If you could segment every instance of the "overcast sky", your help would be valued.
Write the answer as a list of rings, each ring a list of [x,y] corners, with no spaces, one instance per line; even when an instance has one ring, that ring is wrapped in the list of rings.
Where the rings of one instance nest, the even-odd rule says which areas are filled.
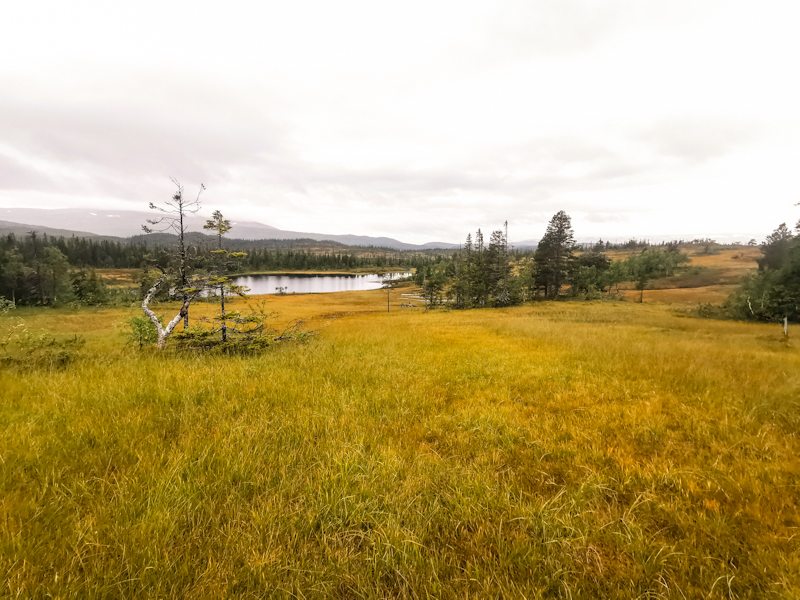
[[[512,240],[539,238],[554,211],[567,210],[578,238],[692,234],[762,236],[800,213],[800,107],[800,1],[685,0],[364,1],[200,2],[36,2],[0,2],[0,207],[146,209],[148,202],[169,198],[174,176],[190,191],[205,183],[204,206],[236,219],[257,220],[282,229],[391,236],[410,242],[459,241],[476,228],[495,229],[507,219]]]

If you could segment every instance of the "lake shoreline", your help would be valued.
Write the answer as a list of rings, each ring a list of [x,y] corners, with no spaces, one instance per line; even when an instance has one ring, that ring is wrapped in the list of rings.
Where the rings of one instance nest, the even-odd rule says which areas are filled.
[[[348,270],[286,270],[262,271],[249,271],[235,274],[234,277],[240,277],[262,275],[279,275],[298,276],[329,275],[364,275],[398,273],[403,273],[408,272],[408,269],[394,267],[383,270],[374,268],[363,268]]]
[[[407,271],[402,272],[378,273],[373,272],[364,273],[294,273],[240,275],[231,279],[233,284],[248,289],[252,295],[265,295],[274,294],[279,295],[309,293],[332,293],[346,291],[365,291],[383,288],[385,280],[396,281],[411,274]]]

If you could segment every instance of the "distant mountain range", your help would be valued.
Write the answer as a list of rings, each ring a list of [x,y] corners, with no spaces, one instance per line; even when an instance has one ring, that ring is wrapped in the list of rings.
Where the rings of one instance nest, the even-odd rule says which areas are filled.
[[[141,226],[158,214],[151,211],[105,211],[97,209],[52,209],[0,208],[0,234],[23,235],[32,230],[54,236],[75,236],[91,238],[130,238],[142,235]],[[460,244],[441,242],[431,242],[423,244],[406,243],[393,238],[346,234],[327,234],[282,230],[263,223],[251,221],[233,221],[234,226],[229,235],[230,239],[249,240],[299,240],[328,241],[350,246],[373,246],[401,250],[456,249]],[[736,242],[745,243],[752,238],[761,241],[765,234],[741,233],[705,233],[701,234],[674,234],[643,236],[652,243],[681,239],[686,240],[710,238],[722,244]],[[188,215],[188,231],[201,232],[205,217]],[[537,238],[518,241],[510,241],[510,245],[520,250],[537,248]],[[577,241],[583,246],[596,242],[597,237],[580,236]],[[613,243],[626,242],[629,236],[624,238],[616,237],[606,238]]]
[[[131,211],[104,211],[96,209],[50,209],[0,208],[0,233],[6,234],[11,232],[21,235],[33,230],[55,236],[104,237],[128,238],[141,235],[143,224],[157,216],[155,212]],[[275,239],[280,240],[303,239],[337,242],[349,246],[374,246],[402,250],[453,249],[459,245],[442,242],[431,242],[424,244],[410,244],[391,238],[347,234],[343,235],[302,232],[282,230],[262,223],[249,221],[232,221],[233,226],[229,238],[249,240]],[[188,215],[188,231],[201,232],[206,219],[196,215]]]

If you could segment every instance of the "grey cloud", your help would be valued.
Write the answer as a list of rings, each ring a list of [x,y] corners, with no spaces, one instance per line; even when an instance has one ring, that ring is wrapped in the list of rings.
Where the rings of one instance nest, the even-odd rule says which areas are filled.
[[[652,173],[656,167],[652,165],[633,165],[627,164],[622,161],[618,161],[614,164],[605,165],[593,172],[588,179],[595,182],[614,183],[627,180],[634,180],[640,176]]]
[[[600,145],[590,144],[574,138],[537,140],[521,147],[499,149],[493,155],[476,157],[475,161],[434,169],[407,169],[402,167],[356,170],[286,161],[283,177],[303,183],[301,195],[291,197],[295,210],[318,210],[327,205],[338,211],[352,211],[376,214],[423,210],[428,214],[451,212],[447,219],[452,219],[452,209],[465,201],[465,197],[488,194],[497,200],[485,208],[487,216],[502,205],[505,210],[526,213],[534,205],[545,210],[558,209],[558,203],[552,199],[566,192],[603,189],[636,185],[662,174],[663,166],[657,162],[630,164],[628,160]],[[280,183],[273,173],[263,174],[260,169],[253,176],[280,194]],[[565,165],[579,166],[584,173],[575,177],[558,174],[558,168]],[[470,211],[485,210],[471,204]],[[430,198],[436,198],[435,206],[431,205]]]
[[[0,185],[3,189],[14,190],[37,189],[45,191],[53,191],[57,190],[57,183],[49,176],[36,169],[24,164],[13,158],[0,154]]]
[[[169,175],[180,179],[189,189],[203,181],[209,188],[209,202],[215,193],[243,215],[247,207],[279,203],[284,211],[302,218],[326,212],[374,214],[395,223],[399,214],[411,211],[415,230],[427,231],[426,226],[416,223],[424,209],[425,219],[445,219],[453,223],[452,209],[465,202],[465,196],[488,194],[496,200],[488,206],[469,207],[470,214],[491,220],[497,209],[525,214],[535,209],[553,212],[559,208],[552,199],[565,192],[634,185],[658,174],[664,167],[657,161],[633,164],[604,145],[573,137],[539,138],[522,145],[494,149],[471,160],[435,168],[408,168],[401,165],[359,170],[309,162],[300,157],[291,144],[291,132],[284,125],[264,120],[258,111],[246,106],[221,109],[216,99],[208,101],[188,100],[182,110],[159,110],[146,102],[89,108],[58,103],[42,104],[5,101],[0,108],[0,128],[4,132],[3,143],[45,165],[37,170],[0,156],[0,187],[56,193],[92,195],[134,202],[156,199],[170,193]],[[574,169],[577,174],[564,175],[563,167]]]
[[[305,173],[308,185],[342,185],[374,193],[383,192],[392,194],[419,193],[444,194],[460,190],[520,194],[533,193],[543,190],[560,190],[615,181],[648,173],[649,167],[634,166],[604,147],[571,137],[539,140],[525,145],[499,149],[490,155],[482,155],[469,162],[436,169],[420,169],[388,168],[358,171],[325,168]],[[570,177],[554,174],[558,169],[568,165],[578,165],[585,168],[586,174],[579,177]]]
[[[624,15],[624,7],[622,2],[607,2],[599,3],[586,0],[561,0],[557,1],[541,0],[535,1],[526,0],[514,3],[498,13],[497,20],[492,23],[495,35],[501,46],[507,46],[512,52],[517,53],[521,47],[544,53],[584,50],[592,47],[615,30]]]
[[[738,146],[748,143],[757,137],[758,129],[753,123],[739,122],[734,123],[695,117],[684,117],[662,121],[654,127],[635,136],[635,140],[645,143],[655,154],[666,157],[683,159],[688,162],[699,163],[728,153]]]
[[[5,143],[53,167],[52,172],[34,170],[6,162],[2,171],[14,174],[2,178],[2,187],[29,186],[37,190],[96,194],[131,200],[149,198],[163,192],[167,177],[175,176],[188,185],[204,182],[209,188],[242,187],[243,196],[256,191],[261,196],[292,198],[293,205],[310,210],[320,195],[357,201],[382,197],[385,203],[396,207],[416,203],[415,197],[449,197],[459,192],[484,192],[535,201],[563,191],[623,184],[647,175],[653,166],[633,166],[603,146],[572,138],[537,140],[522,146],[498,149],[492,154],[442,168],[411,169],[400,166],[357,170],[310,163],[297,156],[288,142],[288,134],[280,127],[262,123],[245,112],[222,123],[209,114],[188,115],[126,108],[94,110],[57,106],[5,106],[0,112],[0,125],[6,133]],[[584,174],[570,177],[557,173],[564,166],[579,166]],[[71,181],[51,173],[74,172]]]
[[[162,178],[172,175],[194,181],[224,183],[231,180],[229,169],[234,166],[261,163],[265,156],[280,155],[285,144],[286,132],[280,125],[264,122],[260,115],[244,111],[232,101],[224,110],[192,100],[193,92],[202,96],[202,90],[188,91],[184,102],[173,104],[170,110],[147,104],[130,102],[105,106],[72,106],[55,101],[48,104],[6,100],[0,106],[0,128],[3,132],[3,143],[35,161],[52,164],[54,171],[66,166],[74,175],[70,181],[60,182],[63,191],[131,196],[137,194],[137,188],[130,187],[132,181],[142,182],[148,178]],[[8,187],[11,180],[3,178],[1,185]],[[39,183],[44,186],[46,178],[39,178]]]
[[[589,212],[586,216],[586,220],[592,223],[615,223],[626,222],[630,220],[628,214],[600,212]]]

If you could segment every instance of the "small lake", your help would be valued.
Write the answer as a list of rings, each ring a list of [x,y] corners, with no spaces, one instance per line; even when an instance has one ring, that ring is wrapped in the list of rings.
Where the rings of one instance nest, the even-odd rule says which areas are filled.
[[[384,279],[396,279],[410,275],[410,273],[364,274],[348,274],[324,275],[298,274],[293,274],[240,276],[233,279],[233,284],[245,286],[250,289],[249,294],[256,295],[280,293],[282,288],[283,293],[326,293],[348,291],[360,291],[377,289],[381,287]]]

